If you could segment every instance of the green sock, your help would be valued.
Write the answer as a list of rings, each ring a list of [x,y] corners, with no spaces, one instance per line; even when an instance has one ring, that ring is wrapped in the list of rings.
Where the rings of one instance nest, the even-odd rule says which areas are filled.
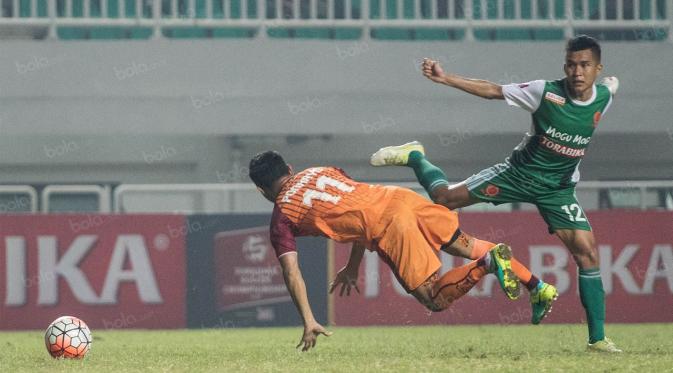
[[[604,339],[605,303],[605,296],[599,268],[592,268],[588,269],[579,269],[579,284],[580,298],[586,312],[589,332],[589,343],[593,343]]]
[[[407,166],[412,168],[419,182],[430,195],[432,190],[440,186],[448,186],[449,183],[446,176],[442,170],[431,163],[425,158],[423,154],[417,151],[412,151],[409,155]]]

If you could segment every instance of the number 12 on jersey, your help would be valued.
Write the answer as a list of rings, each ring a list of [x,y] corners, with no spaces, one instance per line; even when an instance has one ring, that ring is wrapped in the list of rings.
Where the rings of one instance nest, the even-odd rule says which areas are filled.
[[[564,205],[560,207],[568,214],[569,221],[586,221],[586,218],[583,217],[583,212],[581,208],[578,204],[572,204],[570,205]]]

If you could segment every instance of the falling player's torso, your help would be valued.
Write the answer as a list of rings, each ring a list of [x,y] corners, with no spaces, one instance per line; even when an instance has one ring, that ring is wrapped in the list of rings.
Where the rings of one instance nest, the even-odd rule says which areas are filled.
[[[374,223],[376,218],[384,209],[392,193],[391,188],[358,182],[349,178],[341,169],[330,167],[314,167],[302,171],[294,175],[285,182],[276,200],[276,204],[281,213],[288,217],[295,227],[296,234],[300,236],[309,235],[323,235],[339,241],[346,241],[367,240],[367,225]]]

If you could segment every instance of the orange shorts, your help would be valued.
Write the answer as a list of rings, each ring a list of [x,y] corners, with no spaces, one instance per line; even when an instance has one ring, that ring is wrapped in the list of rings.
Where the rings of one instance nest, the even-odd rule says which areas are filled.
[[[400,283],[408,293],[420,286],[431,276],[440,269],[441,263],[438,257],[441,246],[451,241],[459,226],[458,214],[441,205],[435,204],[411,190],[400,188],[395,192],[383,213],[375,231],[373,240],[376,244],[375,248],[379,255],[392,269]]]

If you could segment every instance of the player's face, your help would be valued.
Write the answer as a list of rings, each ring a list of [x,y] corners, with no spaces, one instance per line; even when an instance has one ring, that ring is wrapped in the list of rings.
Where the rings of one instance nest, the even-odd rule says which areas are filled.
[[[602,69],[602,65],[596,59],[590,48],[582,51],[567,52],[564,68],[569,88],[577,95],[580,96],[585,92],[591,88]]]

